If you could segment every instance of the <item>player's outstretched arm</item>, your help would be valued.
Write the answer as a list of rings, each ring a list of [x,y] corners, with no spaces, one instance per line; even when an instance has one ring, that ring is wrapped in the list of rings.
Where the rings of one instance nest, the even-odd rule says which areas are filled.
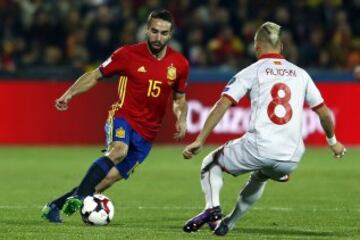
[[[232,102],[226,97],[221,97],[211,110],[205,122],[204,126],[194,142],[187,146],[185,148],[183,152],[183,157],[186,159],[190,159],[194,155],[200,152],[202,147],[205,142],[206,139],[211,132],[222,118],[225,113],[227,110],[232,104]]]
[[[184,93],[176,93],[176,91],[173,95],[173,111],[176,118],[176,123],[175,128],[176,126],[176,132],[174,136],[175,140],[179,140],[183,139],[186,133],[186,124],[187,112],[188,108],[185,95]]]
[[[322,106],[314,110],[318,115],[320,119],[321,124],[325,132],[329,146],[333,153],[336,158],[340,158],[343,157],[346,151],[345,147],[338,141],[336,139],[334,129],[334,124],[329,110],[325,104]]]
[[[68,108],[68,104],[71,99],[76,95],[80,93],[88,91],[91,88],[96,85],[97,81],[102,77],[102,75],[99,69],[95,69],[95,70],[87,72],[77,79],[73,85],[59,98],[55,100],[55,107],[60,111],[66,111]]]

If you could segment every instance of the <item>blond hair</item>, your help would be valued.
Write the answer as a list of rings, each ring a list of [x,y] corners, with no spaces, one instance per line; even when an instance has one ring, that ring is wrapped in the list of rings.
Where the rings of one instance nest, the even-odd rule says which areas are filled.
[[[255,41],[259,41],[263,43],[268,43],[271,47],[276,48],[281,47],[281,40],[280,36],[281,30],[281,26],[275,23],[268,21],[261,25],[259,29],[256,31],[255,36]]]

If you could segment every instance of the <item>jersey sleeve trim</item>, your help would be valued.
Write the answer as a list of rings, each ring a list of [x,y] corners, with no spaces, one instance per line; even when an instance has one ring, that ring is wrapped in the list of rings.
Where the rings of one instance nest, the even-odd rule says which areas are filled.
[[[233,106],[236,105],[237,105],[238,102],[232,97],[229,95],[225,93],[222,93],[221,95],[226,98],[230,100],[231,101]]]
[[[172,90],[175,92],[181,94],[185,94],[186,91],[182,91],[174,89]]]
[[[320,108],[325,105],[325,102],[323,102],[313,107],[310,108],[314,111]]]

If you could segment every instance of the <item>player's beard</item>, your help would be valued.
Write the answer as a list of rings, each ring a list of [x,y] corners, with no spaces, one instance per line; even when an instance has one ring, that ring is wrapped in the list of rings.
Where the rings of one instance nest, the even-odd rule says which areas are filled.
[[[147,42],[150,50],[152,54],[156,55],[160,53],[166,46],[168,42],[169,41],[167,41],[162,44],[162,43],[158,41],[150,42],[149,38],[147,41]],[[161,46],[158,48],[154,48],[153,45],[154,43],[157,43]]]

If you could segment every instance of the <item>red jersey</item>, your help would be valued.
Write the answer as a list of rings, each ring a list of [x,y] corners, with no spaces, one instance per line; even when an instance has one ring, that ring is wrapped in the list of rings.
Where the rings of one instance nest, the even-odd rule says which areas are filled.
[[[172,90],[184,94],[189,71],[188,62],[184,56],[171,48],[167,47],[165,56],[160,61],[151,54],[146,42],[136,44],[124,46],[116,50],[99,68],[104,77],[110,77],[116,74],[120,75],[118,87],[119,100],[113,104],[109,113],[109,117],[121,117],[127,120],[132,127],[137,132],[148,141],[153,141],[159,131],[163,116],[164,116],[169,96]]]

